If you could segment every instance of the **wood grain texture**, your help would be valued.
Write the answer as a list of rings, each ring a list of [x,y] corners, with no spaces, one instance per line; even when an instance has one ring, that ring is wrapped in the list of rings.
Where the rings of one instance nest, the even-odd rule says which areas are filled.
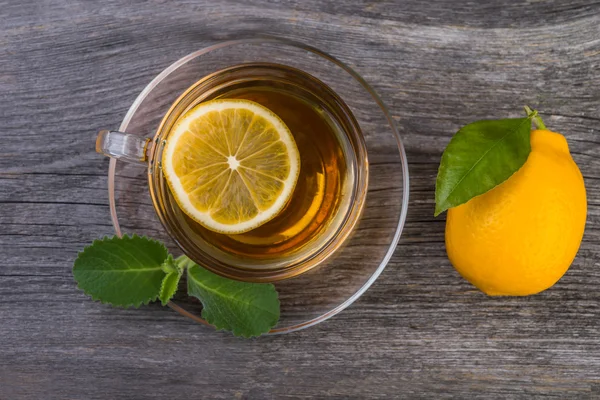
[[[586,0],[457,2],[452,0],[358,1],[162,1],[0,0],[0,248],[0,399],[99,399],[200,398],[225,399],[334,398],[599,398],[600,394],[600,158],[600,3]],[[411,186],[408,221],[394,258],[375,285],[353,306],[328,322],[298,333],[245,341],[196,324],[155,304],[138,310],[112,309],[90,301],[75,287],[70,270],[77,251],[95,238],[112,233],[107,196],[107,161],[94,153],[93,138],[98,128],[116,127],[135,97],[156,74],[180,57],[221,37],[254,32],[277,34],[310,43],[354,66],[378,91],[391,110],[403,134],[410,166]],[[487,298],[459,277],[446,259],[443,241],[444,217],[433,219],[435,174],[442,150],[458,127],[477,119],[519,115],[523,103],[540,109],[547,125],[565,134],[587,184],[589,207],[587,228],[579,255],[565,277],[551,290],[529,298]]]

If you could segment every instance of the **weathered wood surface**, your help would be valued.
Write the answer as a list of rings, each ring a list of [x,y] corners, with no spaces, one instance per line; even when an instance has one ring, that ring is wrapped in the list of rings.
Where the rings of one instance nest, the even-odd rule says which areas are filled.
[[[0,1],[0,252],[0,399],[293,398],[528,398],[546,396],[560,398],[600,397],[600,47],[600,3],[585,0],[456,2],[446,1],[236,1],[7,1]],[[94,153],[93,140],[97,128],[116,127],[141,89],[169,63],[223,35],[262,31],[309,42],[352,64],[375,87],[391,109],[401,129],[407,149],[411,176],[411,198],[407,225],[394,258],[376,284],[356,304],[326,323],[294,334],[244,341],[199,325],[166,308],[151,306],[136,310],[117,310],[92,302],[76,289],[70,270],[77,251],[97,237],[112,233],[107,196],[107,161]],[[434,180],[440,153],[457,127],[476,119],[518,114],[523,103],[539,108],[548,125],[565,134],[586,181],[589,204],[588,224],[580,253],[568,273],[552,290],[529,298],[487,298],[461,279],[446,260],[443,242],[444,217],[433,219]]]

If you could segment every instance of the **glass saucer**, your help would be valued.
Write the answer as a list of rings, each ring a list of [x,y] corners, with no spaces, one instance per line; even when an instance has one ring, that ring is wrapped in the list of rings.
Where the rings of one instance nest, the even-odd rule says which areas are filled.
[[[270,333],[286,333],[306,328],[326,320],[349,306],[369,288],[385,268],[397,245],[406,217],[408,201],[408,168],[405,154],[398,130],[388,110],[374,90],[352,69],[333,57],[313,47],[281,38],[265,37],[220,42],[190,54],[171,65],[146,86],[128,111],[118,130],[147,137],[153,136],[161,120],[178,97],[189,87],[208,74],[237,64],[263,62],[276,63],[300,69],[319,79],[333,89],[352,111],[364,135],[369,165],[369,179],[366,200],[361,218],[348,239],[336,252],[317,267],[296,277],[275,283],[281,302],[281,315],[279,323]],[[175,256],[182,253],[167,234],[156,215],[148,191],[147,168],[129,164],[110,159],[108,183],[111,217],[117,236],[124,233],[146,235],[165,242]],[[168,305],[181,314],[201,323],[208,325],[201,317],[201,305],[196,299],[186,296],[184,289]]]

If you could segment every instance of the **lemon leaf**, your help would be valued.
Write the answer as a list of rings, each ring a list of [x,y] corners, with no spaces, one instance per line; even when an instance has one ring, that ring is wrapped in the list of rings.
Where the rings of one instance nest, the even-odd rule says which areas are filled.
[[[531,117],[513,119],[483,120],[469,124],[460,129],[453,137],[443,153],[437,176],[435,198],[436,202],[435,217],[449,208],[458,206],[492,189],[506,180],[525,163],[531,150],[530,139]]]
[[[251,337],[258,336],[269,331],[278,322],[280,314],[280,305],[277,292],[272,284],[263,284],[242,282],[223,278],[196,265],[187,267],[188,287],[188,294],[197,298],[203,303],[202,317],[209,323],[219,329],[232,331],[235,336]]]
[[[163,262],[167,259],[168,251],[164,245],[148,238],[135,236],[112,237],[96,240],[79,254],[74,263],[73,274],[78,286],[86,294],[96,300],[116,306],[125,307],[137,307],[155,300],[158,296],[165,273],[163,269]]]

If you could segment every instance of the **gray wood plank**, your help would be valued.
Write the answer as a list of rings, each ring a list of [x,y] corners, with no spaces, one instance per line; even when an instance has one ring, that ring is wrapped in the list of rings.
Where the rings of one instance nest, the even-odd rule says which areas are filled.
[[[0,399],[212,398],[216,399],[343,398],[591,398],[600,396],[600,244],[600,142],[597,125],[600,120],[600,3],[588,0],[520,1],[338,1],[162,1],[6,0],[0,2],[0,245],[4,260],[0,265]],[[258,32],[280,35],[311,43],[355,67],[377,90],[389,106],[404,136],[411,176],[411,197],[407,224],[394,258],[375,285],[353,306],[324,324],[290,335],[241,340],[194,323],[156,304],[136,310],[117,310],[92,302],[76,289],[70,271],[76,252],[97,237],[111,234],[106,177],[108,162],[94,153],[93,141],[96,129],[117,126],[135,97],[156,74],[180,57],[219,38]],[[529,298],[488,298],[461,279],[448,262],[443,245],[444,217],[433,218],[433,194],[439,156],[454,131],[475,119],[518,115],[524,103],[540,109],[547,125],[565,135],[585,178],[589,203],[588,222],[580,253],[566,276],[551,290]]]

